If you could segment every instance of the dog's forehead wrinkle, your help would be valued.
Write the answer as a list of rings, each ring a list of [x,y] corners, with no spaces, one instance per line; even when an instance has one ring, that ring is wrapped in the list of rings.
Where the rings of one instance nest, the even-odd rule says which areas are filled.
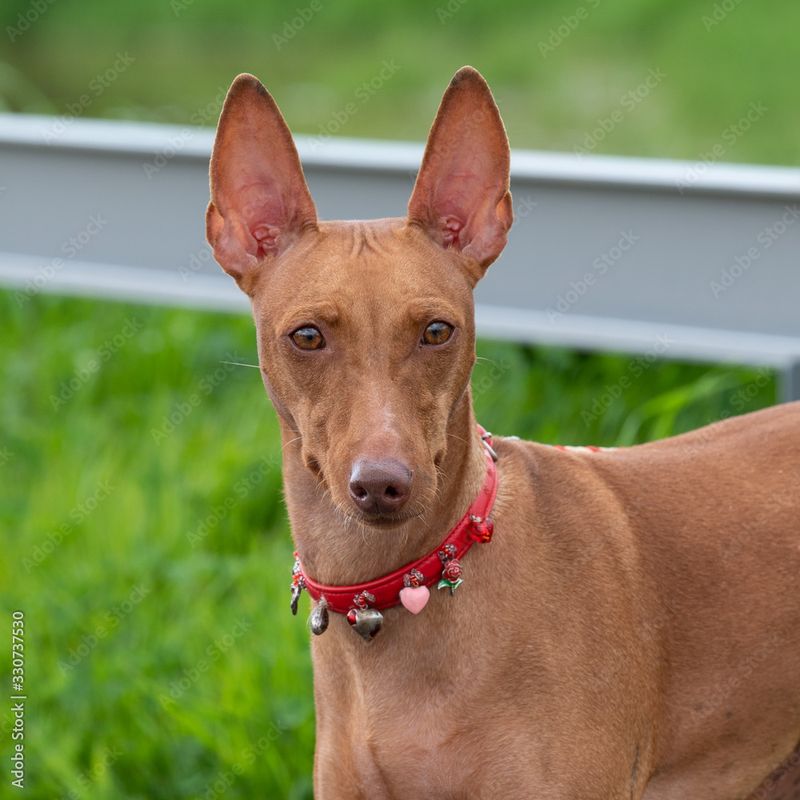
[[[286,265],[275,287],[283,301],[278,303],[289,316],[318,306],[335,307],[343,327],[366,332],[384,334],[388,331],[441,318],[459,324],[468,316],[471,294],[459,287],[454,277],[443,271],[438,274],[430,270],[423,257],[393,252],[391,247],[369,245],[361,248],[358,255],[352,255],[353,243],[365,241],[355,233],[342,248],[340,244],[335,250],[325,247],[316,252],[304,254],[293,263]],[[303,280],[297,281],[297,273],[302,272]]]

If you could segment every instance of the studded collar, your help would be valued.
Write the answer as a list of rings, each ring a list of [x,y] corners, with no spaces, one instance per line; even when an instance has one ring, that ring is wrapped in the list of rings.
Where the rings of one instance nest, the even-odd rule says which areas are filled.
[[[492,447],[491,435],[478,425],[486,453],[486,474],[482,488],[466,512],[436,549],[421,558],[409,563],[390,573],[363,583],[348,585],[328,585],[317,582],[305,572],[299,554],[295,552],[295,560],[292,575],[292,613],[296,614],[300,595],[304,589],[316,603],[310,620],[313,633],[322,633],[327,627],[329,611],[345,615],[352,627],[366,639],[372,639],[381,627],[382,619],[381,611],[401,604],[414,615],[422,611],[430,595],[429,588],[436,583],[439,589],[448,588],[452,594],[463,581],[460,561],[475,542],[488,543],[493,536],[493,523],[490,517],[497,492],[496,454]]]

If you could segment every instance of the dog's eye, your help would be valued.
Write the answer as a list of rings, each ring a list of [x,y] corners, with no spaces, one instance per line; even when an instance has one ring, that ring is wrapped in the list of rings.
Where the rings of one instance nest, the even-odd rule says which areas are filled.
[[[294,331],[290,336],[293,342],[299,349],[306,350],[317,350],[325,347],[325,340],[322,334],[316,327],[310,326],[304,326]]]
[[[427,326],[422,337],[421,343],[425,345],[438,345],[443,344],[451,338],[454,328],[448,323],[441,321],[434,321]]]

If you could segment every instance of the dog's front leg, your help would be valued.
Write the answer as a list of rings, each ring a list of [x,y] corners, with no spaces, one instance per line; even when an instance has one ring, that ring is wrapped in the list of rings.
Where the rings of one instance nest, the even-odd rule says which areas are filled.
[[[326,736],[318,731],[314,767],[314,800],[382,800],[389,797],[379,772],[370,769],[368,764],[356,763],[357,759],[347,734],[342,732],[337,736]]]

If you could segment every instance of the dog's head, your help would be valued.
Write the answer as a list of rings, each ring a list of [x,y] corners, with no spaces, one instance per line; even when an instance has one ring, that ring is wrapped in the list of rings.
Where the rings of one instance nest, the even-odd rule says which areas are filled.
[[[241,74],[231,85],[220,119],[211,161],[211,200],[207,214],[207,236],[218,262],[251,298],[257,330],[260,364],[266,389],[285,425],[299,438],[304,466],[324,482],[337,508],[370,524],[391,525],[422,513],[434,498],[448,444],[448,423],[459,404],[466,402],[474,356],[473,287],[504,247],[512,219],[507,136],[489,88],[478,72],[466,66],[453,76],[431,130],[406,217],[362,222],[319,222],[291,135],[272,97],[255,77]]]

